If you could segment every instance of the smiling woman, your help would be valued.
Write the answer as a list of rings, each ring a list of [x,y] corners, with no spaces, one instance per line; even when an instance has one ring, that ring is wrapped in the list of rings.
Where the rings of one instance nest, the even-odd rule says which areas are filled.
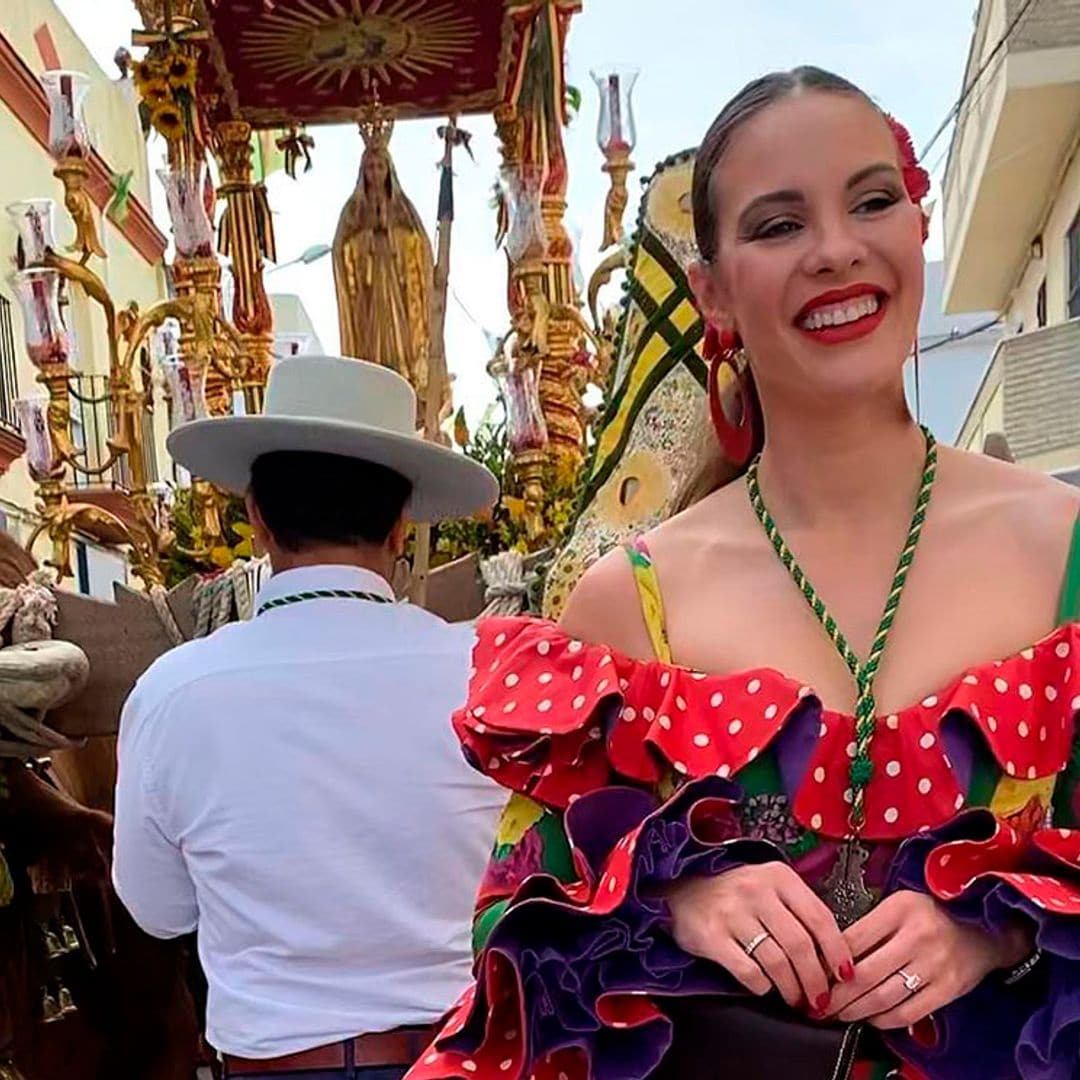
[[[1080,1044],[1080,839],[1074,730],[1080,703],[1080,535],[1077,493],[1042,476],[938,445],[908,414],[901,378],[922,307],[925,178],[903,130],[851,83],[815,68],[802,68],[753,81],[722,110],[698,151],[692,201],[700,258],[689,274],[708,330],[716,435],[737,479],[590,569],[568,602],[559,628],[533,620],[494,620],[481,627],[469,700],[454,722],[472,762],[515,792],[478,904],[478,982],[411,1077],[701,1078],[1073,1078]]]

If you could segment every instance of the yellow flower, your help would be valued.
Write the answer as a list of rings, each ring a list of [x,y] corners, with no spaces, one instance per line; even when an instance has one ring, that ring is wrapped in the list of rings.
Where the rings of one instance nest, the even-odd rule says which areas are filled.
[[[232,549],[227,546],[217,546],[212,549],[210,553],[210,558],[213,564],[221,569],[228,569],[234,560]]]
[[[179,53],[175,53],[168,58],[166,68],[168,80],[171,86],[175,88],[194,88],[197,77],[197,67],[191,59]]]
[[[144,59],[137,62],[133,67],[133,78],[141,93],[148,84],[162,79],[166,73],[157,61],[150,59]]]
[[[140,93],[144,102],[152,109],[172,100],[172,93],[167,81],[162,78],[154,78],[140,85]]]
[[[170,140],[175,140],[181,137],[185,128],[183,116],[178,108],[170,103],[165,103],[154,109],[151,115],[151,123],[163,136]]]

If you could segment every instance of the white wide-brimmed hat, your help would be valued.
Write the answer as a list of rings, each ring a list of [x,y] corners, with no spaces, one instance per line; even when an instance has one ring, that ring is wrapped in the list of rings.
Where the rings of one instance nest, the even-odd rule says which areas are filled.
[[[425,440],[415,430],[416,395],[407,381],[389,368],[363,361],[338,357],[304,355],[281,360],[270,371],[262,415],[203,418],[179,426],[168,436],[167,447],[174,459],[191,473],[235,494],[245,494],[250,484],[252,464],[258,457],[276,451],[303,451],[336,454],[386,466],[410,480],[414,488],[405,512],[412,521],[425,522],[470,515],[492,505],[498,496],[498,482],[489,470],[466,456]]]

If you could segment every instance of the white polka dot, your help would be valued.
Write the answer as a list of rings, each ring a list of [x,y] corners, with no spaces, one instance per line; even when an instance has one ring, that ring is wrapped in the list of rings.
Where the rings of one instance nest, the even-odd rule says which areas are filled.
[[[670,730],[672,725],[670,717],[666,714],[660,716],[657,722],[660,727],[665,730]]]
[[[717,775],[722,778],[729,778],[731,771],[729,764],[722,764],[717,770]]]
[[[752,695],[757,694],[761,688],[761,681],[755,678],[749,681],[746,688],[748,693]]]
[[[609,893],[615,893],[617,886],[617,880],[615,877],[611,877],[607,884],[607,889]]]
[[[571,676],[573,681],[577,681],[581,679],[584,670],[582,666],[579,665],[574,668]]]
[[[542,685],[546,685],[552,682],[554,675],[549,672],[543,672],[538,677],[538,682]]]
[[[499,667],[499,661],[497,660],[490,665],[489,672],[494,673]]]
[[[1006,764],[1006,772],[1010,775],[1015,775],[1016,769],[1015,763],[1009,760]]]
[[[472,711],[473,716],[478,718],[483,716],[487,709],[483,706],[476,706]]]
[[[1030,700],[1033,695],[1033,691],[1030,685],[1026,684],[1020,684],[1018,691],[1020,697],[1024,700]]]
[[[1027,772],[1027,776],[1029,780],[1034,780],[1037,776],[1037,770],[1035,766],[1030,766]]]
[[[778,712],[778,705],[772,704],[765,709],[764,715],[767,720],[771,720],[775,718]]]
[[[717,708],[724,702],[724,695],[720,692],[715,692],[710,699],[710,704],[713,708]]]
[[[434,1063],[434,1062],[438,1060],[438,1054],[434,1052],[427,1055],[424,1059],[424,1065],[430,1065]]]
[[[650,723],[655,719],[655,711],[649,707],[643,707],[642,714],[645,720]]]
[[[580,652],[583,647],[583,643],[580,641],[575,639],[570,641],[567,647],[568,651],[572,654]]]
[[[971,674],[969,674],[964,677],[963,682],[968,685],[978,685],[978,678]]]
[[[707,747],[710,743],[710,739],[708,735],[704,733],[700,733],[695,735],[693,740],[695,745],[702,748]]]
[[[945,853],[940,856],[939,861],[939,866],[943,868],[947,867],[951,860],[951,854]]]
[[[885,770],[888,776],[895,777],[899,775],[901,771],[901,766],[900,762],[896,760],[892,760],[887,763]]]
[[[823,817],[819,814],[813,814],[810,820],[811,829],[818,830],[823,826]]]
[[[552,704],[551,699],[543,699],[538,704],[537,708],[539,712],[544,713],[551,710]]]
[[[462,1068],[468,1072],[477,1072],[477,1066],[475,1062],[470,1059],[467,1059],[462,1062]]]
[[[925,795],[929,793],[932,788],[932,781],[927,778],[921,778],[918,784],[918,790],[920,794]]]
[[[1001,678],[997,678],[994,683],[994,687],[999,693],[1003,693],[1008,690],[1008,685],[1007,681]]]
[[[676,696],[675,700],[676,708],[682,711],[686,711],[687,706],[684,698],[680,696]]]
[[[1029,734],[1029,725],[1024,721],[1020,721],[1017,728],[1018,733],[1021,738],[1026,738]]]
[[[1044,693],[1047,700],[1051,702],[1055,701],[1058,696],[1058,692],[1056,688],[1048,684],[1044,689]]]
[[[892,714],[886,717],[886,726],[891,730],[897,730],[899,727],[899,718],[897,714]]]
[[[797,695],[800,700],[812,694],[813,693],[812,688],[806,686],[802,686],[799,690]]]
[[[1045,725],[1040,727],[1039,734],[1039,741],[1044,743],[1047,739],[1048,735],[1048,731]]]
[[[549,727],[542,727],[539,729],[541,736],[552,736],[552,729]]]
[[[597,668],[602,668],[612,663],[611,655],[605,653],[600,660]]]
[[[619,684],[620,690],[625,693],[629,686],[629,681],[620,677]]]
[[[494,638],[494,643],[495,647],[502,647],[505,643],[507,639],[507,635],[504,633],[500,633]]]
[[[597,685],[596,691],[599,695],[603,693],[608,689],[609,685],[609,681],[606,679],[602,679]]]
[[[581,708],[585,705],[587,698],[583,695],[577,695],[573,700],[573,706],[576,710]]]
[[[637,716],[636,710],[629,706],[623,709],[621,716],[624,721],[629,723],[634,721]]]
[[[826,771],[823,766],[818,766],[814,771],[813,776],[814,780],[819,783],[823,783],[826,777]]]
[[[824,721],[820,724],[819,731],[819,737],[825,737],[828,733],[828,729],[827,725]]]
[[[474,723],[474,731],[478,734],[485,734],[487,730],[486,725],[481,722]]]
[[[845,790],[843,797],[845,802],[849,805],[853,804],[854,794],[852,789],[849,788]]]
[[[1080,710],[1080,694],[1072,699],[1071,703],[1071,707],[1073,711]]]
[[[848,757],[854,759],[858,750],[856,742],[853,741],[848,744],[846,748],[846,752]]]
[[[1030,660],[1034,658],[1034,649],[1029,647],[1022,650],[1020,654],[1021,657],[1026,660]]]
[[[963,807],[965,800],[964,795],[961,793],[957,795],[954,805],[957,810],[961,809]]]
[[[503,710],[504,714],[511,714],[516,708],[518,704],[514,701],[509,701],[504,705]]]
[[[930,832],[930,826],[925,824],[920,826],[917,830],[919,834],[924,834]]]
[[[977,704],[973,703],[970,708],[971,715],[976,719],[980,719],[980,709]]]
[[[751,747],[751,748],[748,754],[748,761],[752,762],[759,756],[760,750],[759,746]]]
[[[496,771],[501,767],[502,763],[501,759],[498,757],[492,757],[488,763],[488,771]]]
[[[926,732],[920,739],[919,743],[920,747],[927,750],[933,747],[936,741],[934,734],[930,732]]]
[[[512,688],[518,685],[520,680],[518,675],[511,673],[506,676],[504,680],[504,685],[508,688]]]
[[[922,700],[922,705],[927,708],[932,708],[938,704],[938,697],[931,695]]]
[[[506,1072],[512,1067],[513,1063],[513,1059],[507,1059],[500,1063],[500,1071]]]
[[[893,824],[899,819],[899,812],[897,808],[893,807],[888,807],[884,813],[884,820],[889,824]]]
[[[666,671],[660,675],[660,686],[664,688],[669,687],[671,680],[671,676],[670,672]]]
[[[736,735],[742,730],[743,725],[741,720],[737,719],[734,719],[729,723],[728,728],[729,734]]]
[[[1055,652],[1058,657],[1062,659],[1067,658],[1070,653],[1070,645],[1066,642],[1061,642],[1056,647]]]
[[[546,640],[541,640],[537,646],[537,650],[540,655],[545,656],[549,654],[551,650],[551,643]]]
[[[688,770],[687,766],[682,761],[676,761],[672,763],[674,769],[681,774],[687,774]]]
[[[992,716],[988,716],[986,721],[988,729],[992,732],[996,732],[998,725],[996,718]]]
[[[518,1031],[515,1029],[509,1029],[504,1036],[507,1041],[511,1041],[515,1040],[518,1036]]]

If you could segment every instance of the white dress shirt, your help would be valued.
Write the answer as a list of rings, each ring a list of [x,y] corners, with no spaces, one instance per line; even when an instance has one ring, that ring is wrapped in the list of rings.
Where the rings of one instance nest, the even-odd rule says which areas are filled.
[[[272,609],[164,654],[140,679],[125,706],[120,725],[114,880],[119,896],[139,924],[153,936],[172,937],[198,930],[198,949],[209,984],[207,1038],[221,1052],[257,1059],[287,1054],[365,1033],[434,1022],[470,981],[470,914],[506,793],[465,765],[449,717],[465,700],[474,634],[470,625],[450,625],[416,606],[347,599],[314,599]],[[375,573],[352,567],[320,566],[276,574],[260,592],[258,603],[312,589],[345,587],[392,597],[390,586]]]

